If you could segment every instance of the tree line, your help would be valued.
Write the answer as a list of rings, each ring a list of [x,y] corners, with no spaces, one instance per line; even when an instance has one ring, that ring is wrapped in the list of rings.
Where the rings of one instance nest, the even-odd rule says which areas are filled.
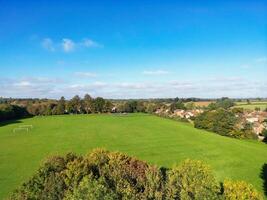
[[[29,116],[48,115],[76,114],[104,113],[114,112],[125,113],[143,112],[148,113],[152,113],[163,104],[159,103],[153,103],[146,101],[135,100],[119,101],[115,101],[115,103],[110,100],[105,99],[101,97],[92,98],[88,93],[82,98],[77,95],[67,101],[63,96],[59,100],[47,99],[7,99],[3,100],[0,104],[0,121],[20,118]]]
[[[154,165],[150,165],[145,162],[118,152],[111,152],[101,149],[96,149],[86,156],[78,156],[72,153],[63,156],[55,156],[48,158],[31,178],[20,186],[10,197],[11,200],[29,199],[50,200],[75,200],[86,199],[93,200],[97,199],[106,200],[126,200],[130,199],[165,200],[200,200],[204,199],[215,200],[227,200],[240,199],[263,200],[261,194],[255,190],[253,186],[243,181],[237,181],[225,180],[220,184],[216,179],[210,167],[201,161],[190,160],[188,159],[170,169],[164,168],[160,168]]]
[[[90,95],[86,94],[83,99],[76,95],[68,101],[62,96],[59,100],[39,99],[30,99],[8,100],[4,102],[0,103],[0,121],[20,118],[29,116],[44,115],[50,115],[73,114],[79,114],[100,113],[111,112],[112,110],[113,104],[109,101],[101,97],[93,98]]]

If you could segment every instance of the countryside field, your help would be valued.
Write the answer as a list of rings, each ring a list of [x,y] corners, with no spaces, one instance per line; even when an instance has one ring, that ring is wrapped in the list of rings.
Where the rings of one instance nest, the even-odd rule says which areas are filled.
[[[250,104],[247,104],[247,102],[236,102],[236,106],[235,107],[243,108],[247,110],[254,110],[256,108],[260,108],[261,111],[265,110],[267,107],[267,102],[265,101],[254,101],[250,102]]]
[[[106,114],[100,115],[66,115],[29,118],[0,124],[0,189],[0,199],[7,197],[9,193],[13,190],[34,173],[43,159],[49,155],[57,154],[61,154],[72,151],[78,154],[84,154],[97,147],[103,147],[109,150],[117,150],[138,157],[138,158],[160,166],[170,167],[179,162],[187,158],[203,160],[212,166],[218,180],[229,178],[243,180],[253,184],[260,192],[263,192],[263,182],[260,177],[261,169],[264,163],[267,163],[267,145],[256,141],[240,140],[224,137],[211,133],[193,128],[192,125],[158,117],[144,114],[130,114],[125,116]],[[22,131],[13,133],[12,130],[22,124],[31,124],[34,128],[27,133]]]

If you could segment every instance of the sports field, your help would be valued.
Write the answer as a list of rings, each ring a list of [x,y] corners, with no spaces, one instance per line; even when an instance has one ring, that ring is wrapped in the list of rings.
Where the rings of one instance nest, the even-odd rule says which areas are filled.
[[[183,123],[144,114],[118,115],[104,114],[102,115],[71,115],[59,116],[37,117],[14,121],[0,125],[0,200],[5,197],[23,181],[30,177],[37,168],[42,160],[49,155],[65,153],[71,151],[81,154],[85,154],[92,149],[98,147],[103,147],[109,150],[117,150],[158,165],[168,167],[187,158],[203,160],[211,165],[218,179],[229,178],[244,180],[253,184],[259,191],[263,192],[263,181],[260,177],[261,169],[264,163],[267,163],[267,145],[256,141],[249,141],[233,139],[221,136],[211,133],[193,128],[190,124]],[[28,132],[22,130],[13,133],[13,129],[21,125],[33,125],[33,129]]]

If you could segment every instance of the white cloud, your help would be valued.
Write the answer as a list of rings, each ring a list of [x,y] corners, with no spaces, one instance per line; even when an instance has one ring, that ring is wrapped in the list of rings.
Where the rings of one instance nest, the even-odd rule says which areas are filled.
[[[93,78],[97,77],[97,74],[96,73],[88,72],[75,72],[74,75],[79,77],[82,78]]]
[[[252,67],[250,66],[252,65],[244,64],[240,66],[240,68],[245,69],[250,69]]]
[[[75,47],[75,44],[71,39],[65,38],[63,40],[62,38],[62,43],[61,43],[63,51],[65,52],[69,52],[73,51]]]
[[[90,39],[86,39],[88,38],[84,39],[81,43],[82,46],[89,48],[97,47],[101,47],[103,46],[94,41]]]
[[[77,49],[88,48],[97,48],[102,47],[104,46],[100,44],[95,41],[86,38],[82,40],[78,41],[75,41],[69,38],[64,38],[60,41],[62,42],[55,42],[50,38],[44,38],[41,42],[41,46],[45,49],[52,52],[62,50],[67,53],[71,52]]]
[[[267,97],[267,82],[262,80],[262,81],[249,80],[241,77],[206,77],[205,79],[184,81],[179,79],[165,82],[155,82],[151,81],[141,82],[103,82],[101,80],[89,83],[87,81],[72,79],[74,80],[65,79],[42,77],[29,77],[27,78],[18,78],[16,79],[0,78],[0,96],[9,97],[27,97],[50,98],[60,98],[60,96],[65,96],[66,98],[70,98],[77,94],[82,96],[86,93],[88,93],[95,97],[100,96],[107,98],[149,98],[184,97],[192,97],[213,98],[225,96],[232,97]]]
[[[267,57],[259,57],[261,58],[257,58],[255,61],[255,62],[260,63],[267,63]]]
[[[42,47],[47,50],[53,52],[55,51],[54,43],[53,43],[52,39],[48,38],[44,38],[41,43]]]
[[[147,71],[143,71],[143,74],[146,75],[164,75],[169,74],[169,72],[164,70],[150,70],[152,71],[148,70]]]
[[[91,85],[97,87],[98,87],[98,88],[107,86],[108,84],[104,82],[98,81],[96,82],[95,82]]]
[[[28,81],[20,81],[20,82],[13,84],[16,86],[22,87],[20,86],[25,87],[31,86],[31,83]]]

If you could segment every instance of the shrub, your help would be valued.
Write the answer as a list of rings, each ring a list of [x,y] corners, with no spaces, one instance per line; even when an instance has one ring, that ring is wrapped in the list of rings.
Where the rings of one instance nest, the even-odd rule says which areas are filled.
[[[81,200],[85,199],[90,200],[94,200],[98,199],[105,200],[112,200],[119,199],[119,196],[114,192],[106,185],[103,177],[102,177],[97,180],[96,180],[91,176],[86,176],[88,177],[84,177],[83,179],[78,186],[79,187],[76,187],[72,193],[68,193],[64,199],[65,200]]]
[[[146,171],[145,177],[146,175],[146,180],[144,188],[144,199],[153,199],[157,200],[164,199],[166,194],[165,193],[165,169],[159,169],[155,166],[150,166]]]
[[[225,180],[223,184],[224,194],[224,196],[225,200],[263,200],[262,196],[254,189],[252,185],[247,183],[243,181],[235,181]]]
[[[189,160],[185,160],[183,163],[169,171],[168,175],[167,192],[168,199],[218,199],[220,190],[219,186],[215,179],[215,178],[211,172],[211,168],[200,161]]]
[[[62,199],[64,194],[65,186],[63,179],[60,177],[60,173],[64,170],[65,166],[65,162],[64,158],[58,156],[54,156],[46,160],[42,166],[41,166],[37,172],[29,181],[24,183],[13,195],[11,199],[41,199],[39,200],[46,199]]]
[[[62,199],[69,200],[74,200],[87,199],[92,200],[99,199],[108,200],[112,199],[125,200],[133,199],[163,200],[180,199],[178,200],[201,199],[220,199],[225,198],[226,200],[239,199],[246,199],[257,200],[261,198],[258,192],[250,185],[243,182],[237,182],[225,181],[222,188],[220,188],[213,175],[209,167],[200,161],[186,160],[179,165],[169,170],[149,165],[145,162],[139,160],[117,152],[111,152],[101,149],[96,149],[86,156],[77,156],[71,153],[63,157],[57,156],[51,157],[46,160],[30,180],[25,183],[11,195],[10,199],[19,200],[31,199],[46,200],[58,200]],[[221,191],[224,191],[223,195]]]

